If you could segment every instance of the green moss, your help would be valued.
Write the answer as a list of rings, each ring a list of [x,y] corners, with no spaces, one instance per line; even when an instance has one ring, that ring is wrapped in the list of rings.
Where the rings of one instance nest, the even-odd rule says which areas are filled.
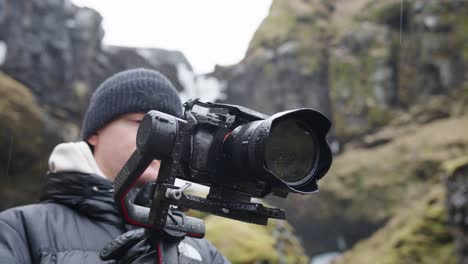
[[[38,200],[40,182],[44,179],[40,176],[46,172],[47,166],[47,156],[49,152],[45,142],[45,127],[42,119],[43,111],[36,101],[30,89],[0,71],[0,162],[0,198],[2,201],[0,204],[0,210]]]
[[[74,92],[77,96],[80,101],[83,101],[87,99],[87,95],[89,94],[89,88],[87,84],[85,82],[81,81],[75,81],[73,84],[73,90]]]
[[[410,200],[419,198],[427,189],[439,182],[439,168],[444,161],[453,159],[467,153],[468,138],[465,131],[468,127],[467,115],[458,118],[436,121],[428,124],[418,125],[412,124],[410,129],[406,127],[388,127],[373,136],[391,137],[391,142],[369,149],[363,149],[351,147],[335,158],[330,172],[320,183],[321,190],[331,195],[327,196],[323,203],[328,205],[327,214],[331,217],[339,216],[348,219],[365,219],[376,223],[387,219],[398,211],[404,203]],[[343,205],[340,201],[351,201]],[[449,133],[443,133],[439,131],[452,131]]]
[[[437,185],[430,189],[422,198],[413,202],[393,218],[381,229],[370,238],[357,244],[351,251],[347,252],[341,260],[336,263],[360,263],[364,264],[369,263],[382,263],[386,264],[401,263],[455,263],[454,246],[452,238],[447,225],[446,213],[444,207],[444,195],[443,186]]]
[[[407,164],[407,165],[410,169],[411,170],[409,175],[410,175],[412,180],[421,181],[430,181],[431,179],[437,182],[439,180],[437,176],[439,175],[437,175],[440,170],[442,162],[437,160],[425,159],[421,159],[423,160],[415,160],[411,161],[411,164]]]
[[[395,245],[396,255],[395,263],[455,263],[454,251],[454,247],[451,235],[448,229],[445,211],[442,197],[438,197],[428,201],[425,205],[425,211],[419,215],[411,215],[400,233],[395,234],[399,237]]]
[[[374,92],[374,82],[372,78],[373,74],[381,65],[385,65],[385,61],[388,57],[386,49],[382,49],[380,45],[374,44],[376,48],[369,48],[360,56],[345,56],[341,55],[332,58],[330,71],[331,95],[332,101],[334,105],[334,122],[336,134],[341,139],[358,135],[387,124],[392,120],[393,114],[383,105],[377,104]],[[356,123],[352,117],[348,122],[347,116],[360,118],[366,123]]]
[[[330,66],[331,99],[333,104],[333,114],[337,137],[341,139],[358,136],[388,124],[393,118],[391,107],[395,100],[396,79],[394,69],[390,66],[393,54],[391,39],[388,28],[366,22],[357,25],[349,31],[339,49],[334,50],[331,57]]]
[[[269,15],[265,19],[257,30],[249,45],[247,54],[260,47],[265,46],[271,48],[276,46],[286,41],[294,26],[296,21],[294,14],[291,9],[287,2],[282,0],[275,0],[272,4]]]
[[[277,228],[277,221],[270,221],[269,226],[256,225],[214,216],[209,216],[205,218],[206,226],[206,236],[220,251],[224,255],[233,263],[279,263],[279,257],[277,253],[276,244],[278,240],[273,234],[273,230]],[[286,263],[308,263],[308,259],[304,254],[302,247],[295,237],[288,237],[284,239],[285,245],[284,253],[286,259]],[[285,224],[286,232],[292,232],[291,226]]]
[[[12,79],[8,76],[0,72],[0,127],[2,127],[4,135],[0,137],[0,147],[5,150],[9,149],[12,139],[14,146],[11,153],[7,151],[0,152],[0,157],[11,154],[13,161],[13,173],[15,170],[23,170],[27,168],[20,164],[22,160],[27,160],[27,157],[38,157],[44,154],[44,143],[43,136],[44,125],[42,121],[42,110],[38,105],[31,91],[20,83]],[[8,160],[5,156],[2,160]]]
[[[323,44],[315,40],[321,36],[323,31],[327,29],[327,23],[324,21],[328,14],[328,12],[321,1],[317,0],[308,1],[294,0],[273,0],[269,14],[262,23],[255,33],[249,45],[247,54],[251,54],[256,50],[262,47],[270,49],[275,49],[285,42],[292,40],[297,40],[301,45],[310,47],[316,44]]]
[[[263,66],[263,73],[265,77],[265,78],[270,79],[274,78],[273,77],[273,65],[269,63],[268,63]]]
[[[468,156],[462,156],[462,157],[444,162],[442,166],[447,175],[453,175],[454,172],[460,168],[468,165]]]
[[[365,8],[366,12],[364,14],[360,14],[359,19],[362,21],[370,21],[383,24],[388,24],[390,20],[394,20],[396,17],[398,21],[401,14],[401,10],[402,6],[404,11],[410,9],[410,3],[405,1],[395,0],[382,0],[378,1],[371,1]]]
[[[373,107],[369,109],[368,115],[369,125],[374,128],[376,127],[380,127],[389,123],[393,118],[393,114],[387,109],[382,109],[377,107]]]
[[[468,11],[468,6],[463,7],[459,11],[458,9],[456,14],[453,14],[454,19],[452,24],[454,28],[454,39],[456,43],[457,48],[460,50],[462,55],[466,65],[467,63],[468,65],[468,34],[467,36],[468,28],[468,16],[467,18],[466,14]]]

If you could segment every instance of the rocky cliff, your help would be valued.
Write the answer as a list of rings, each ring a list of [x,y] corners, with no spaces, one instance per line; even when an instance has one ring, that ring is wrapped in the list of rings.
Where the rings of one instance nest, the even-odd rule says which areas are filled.
[[[87,96],[99,73],[104,74],[98,61],[103,60],[101,53],[101,40],[104,33],[101,27],[101,16],[94,10],[76,7],[69,1],[17,1],[3,0],[0,5],[0,40],[3,44],[4,56],[0,69],[25,85],[30,88],[40,103],[55,111],[48,111],[52,115],[67,115],[76,119],[83,110],[84,106],[87,102]],[[58,113],[57,109],[61,109],[63,113]]]
[[[269,15],[261,25],[253,37],[246,55],[242,62],[234,66],[228,67],[217,67],[213,75],[226,82],[226,94],[230,103],[239,104],[270,114],[283,110],[302,107],[310,107],[318,109],[330,117],[332,112],[330,101],[328,65],[330,60],[329,47],[331,37],[326,25],[331,13],[331,7],[314,0],[312,1],[273,1]]]
[[[179,69],[183,67],[185,75],[193,75],[190,64],[182,53],[175,51],[107,46],[102,45],[103,31],[101,24],[103,18],[95,11],[88,8],[79,8],[67,0],[52,0],[24,1],[2,0],[0,4],[0,56],[1,90],[0,105],[2,109],[0,122],[3,130],[0,140],[1,160],[0,181],[9,183],[5,187],[0,205],[0,210],[36,199],[41,179],[38,175],[43,175],[47,169],[47,158],[51,150],[58,142],[78,140],[80,123],[87,105],[89,97],[98,84],[112,74],[125,69],[139,67],[149,67],[159,70],[171,80],[179,91],[185,91],[181,81]]]
[[[335,126],[339,137],[346,139],[386,124],[395,116],[393,109],[407,109],[413,105],[423,102],[432,95],[445,94],[451,90],[460,88],[466,79],[467,52],[468,48],[466,36],[466,13],[468,9],[466,1],[432,1],[359,1],[364,6],[353,13],[350,9],[351,1],[344,5],[343,1],[337,1],[337,11],[331,23],[335,26],[335,35],[330,74]]]
[[[287,201],[274,200],[278,204],[289,209],[289,218],[301,234],[309,254],[339,249],[337,241],[346,241],[349,248],[358,240],[370,235],[400,210],[400,206],[421,195],[434,184],[432,172],[442,163],[465,153],[468,140],[463,132],[457,133],[466,118],[456,119],[465,113],[468,57],[467,20],[468,2],[461,0],[400,1],[340,0],[331,1],[303,0],[291,1],[277,0],[272,3],[269,15],[254,35],[245,58],[238,65],[217,68],[213,74],[227,83],[226,91],[228,100],[270,113],[300,106],[317,108],[333,119],[335,138],[341,143],[346,143],[342,154],[336,157],[330,173],[320,183],[322,192],[313,197],[294,196]],[[438,120],[457,118],[448,126],[430,128]],[[431,138],[438,130],[446,131],[440,141]],[[427,154],[438,152],[437,158]]]
[[[458,263],[467,263],[468,259],[468,253],[467,249],[468,243],[468,234],[467,230],[468,224],[468,185],[468,156],[464,156],[449,162],[445,163],[445,181],[447,189],[446,194],[447,217],[451,228],[452,237],[454,240],[457,262]]]
[[[309,0],[275,0],[272,4],[269,16],[264,20],[251,41],[245,58],[239,64],[228,67],[217,67],[213,75],[227,81],[227,97],[230,102],[242,104],[270,113],[292,108],[303,107],[317,108],[333,119],[336,136],[343,143],[389,123],[395,115],[394,109],[407,109],[412,105],[425,100],[428,96],[446,93],[450,90],[460,88],[466,77],[467,52],[466,21],[467,4],[464,0],[444,1],[439,0],[406,2],[387,0],[337,0],[331,1]],[[248,92],[252,95],[247,98],[242,96]]]

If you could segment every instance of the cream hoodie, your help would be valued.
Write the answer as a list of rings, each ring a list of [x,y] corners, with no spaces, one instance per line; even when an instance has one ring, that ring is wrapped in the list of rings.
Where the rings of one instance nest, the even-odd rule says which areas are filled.
[[[98,166],[90,149],[86,142],[82,141],[76,142],[64,143],[57,145],[52,152],[49,159],[49,171],[53,172],[74,171],[83,173],[94,174],[98,175],[104,178],[106,178]]]
[[[107,179],[107,178],[98,166],[90,149],[86,142],[80,141],[81,142],[62,143],[56,146],[52,152],[49,159],[49,172],[59,172],[72,171],[91,174],[95,174]],[[208,187],[195,183],[191,183],[192,185],[190,189],[197,193],[207,194],[209,190]],[[177,186],[182,186],[187,182],[180,179],[176,179],[175,184]]]

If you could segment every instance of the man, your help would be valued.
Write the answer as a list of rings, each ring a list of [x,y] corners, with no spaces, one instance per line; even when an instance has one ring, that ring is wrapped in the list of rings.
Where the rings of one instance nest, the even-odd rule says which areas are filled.
[[[136,135],[139,124],[145,113],[150,110],[157,110],[178,117],[182,114],[181,102],[172,84],[157,71],[145,69],[137,69],[121,72],[111,77],[102,83],[93,94],[82,125],[81,136],[84,141],[73,143],[64,143],[57,146],[50,156],[46,187],[39,203],[10,209],[0,213],[0,263],[116,263],[156,263],[162,260],[166,263],[229,263],[207,240],[186,238],[182,241],[166,241],[162,239],[145,236],[142,230],[128,230],[120,218],[114,206],[112,182],[124,164],[136,148]],[[140,178],[140,184],[157,179],[159,168],[159,161],[154,160]],[[150,245],[150,241],[159,241],[158,246]]]

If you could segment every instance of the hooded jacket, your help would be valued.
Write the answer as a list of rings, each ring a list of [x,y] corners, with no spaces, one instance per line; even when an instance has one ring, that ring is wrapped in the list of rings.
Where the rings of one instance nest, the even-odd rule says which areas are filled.
[[[89,148],[84,141],[77,143],[66,143],[58,145],[51,154],[45,189],[39,203],[10,209],[0,213],[0,263],[65,263],[69,264],[82,263],[115,263],[111,261],[102,261],[99,256],[100,250],[118,236],[127,231],[114,206],[112,183],[103,176],[96,163]],[[178,245],[179,260],[184,263],[229,263],[209,242],[203,239],[184,238]]]

